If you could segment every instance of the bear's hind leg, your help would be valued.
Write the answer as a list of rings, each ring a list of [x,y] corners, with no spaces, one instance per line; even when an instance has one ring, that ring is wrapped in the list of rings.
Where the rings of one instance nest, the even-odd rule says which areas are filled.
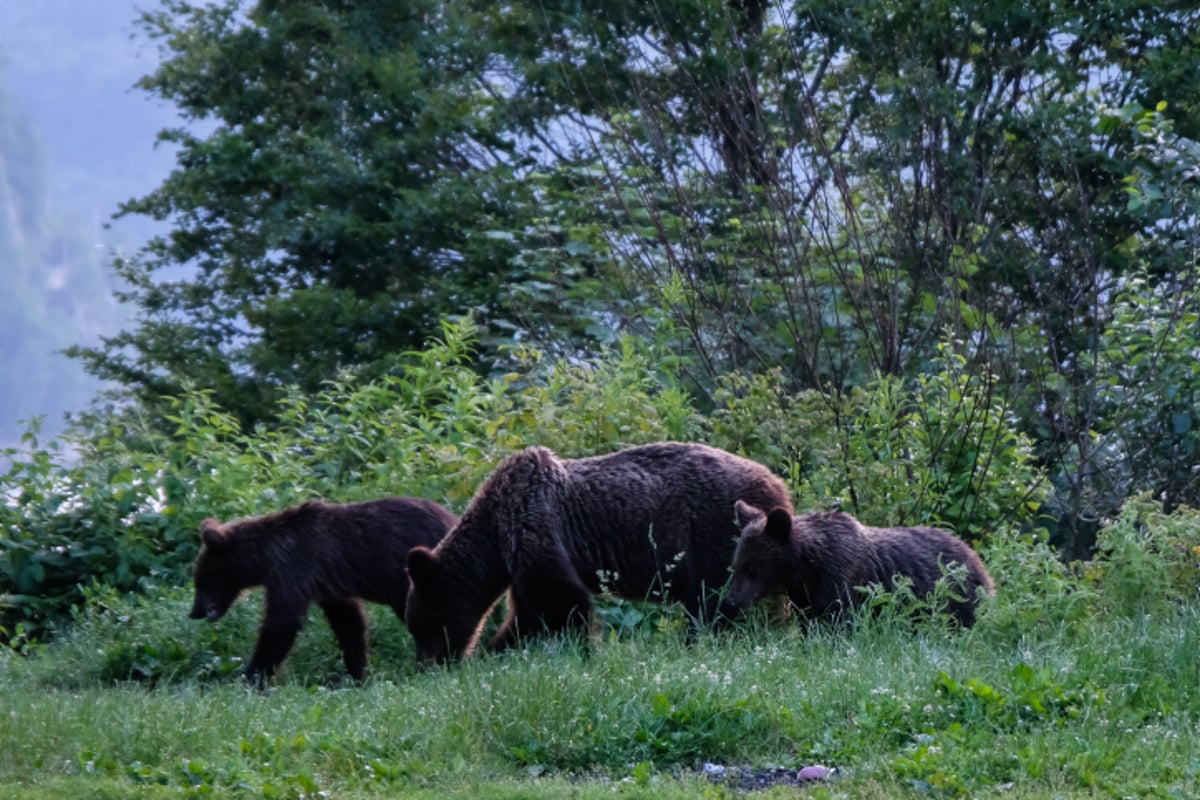
[[[368,625],[365,612],[359,600],[350,599],[345,600],[321,602],[320,606],[342,650],[344,663],[349,674],[355,680],[360,682],[364,679],[367,660],[368,638]]]

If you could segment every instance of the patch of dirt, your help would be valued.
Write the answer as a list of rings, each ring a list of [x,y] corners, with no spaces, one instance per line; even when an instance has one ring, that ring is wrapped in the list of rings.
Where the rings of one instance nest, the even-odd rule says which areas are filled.
[[[799,769],[791,768],[755,768],[726,766],[706,763],[702,769],[703,774],[712,782],[743,791],[758,791],[781,785],[801,787],[823,782],[836,776],[837,770],[818,765],[807,766]]]

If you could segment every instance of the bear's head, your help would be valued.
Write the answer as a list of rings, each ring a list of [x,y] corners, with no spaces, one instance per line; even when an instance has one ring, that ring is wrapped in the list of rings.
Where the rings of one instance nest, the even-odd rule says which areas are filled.
[[[735,512],[742,531],[734,553],[730,586],[723,604],[726,612],[735,615],[751,608],[763,597],[785,592],[789,568],[792,558],[792,513],[786,508],[776,508],[766,513],[740,500],[735,505]]]
[[[202,546],[193,569],[195,591],[194,602],[189,617],[193,619],[206,619],[211,622],[218,620],[226,613],[247,586],[240,578],[241,569],[234,555],[234,545],[230,542],[230,531],[215,519],[205,519],[200,526]]]
[[[407,570],[410,583],[405,612],[405,621],[415,642],[418,664],[442,664],[460,659],[471,652],[477,640],[482,623],[480,612],[472,609],[473,604],[448,576],[448,571],[436,552],[426,547],[418,546],[410,550],[407,557]]]

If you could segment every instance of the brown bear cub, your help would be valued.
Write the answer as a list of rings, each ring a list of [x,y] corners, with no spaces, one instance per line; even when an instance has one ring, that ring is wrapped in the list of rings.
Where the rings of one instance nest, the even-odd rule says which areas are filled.
[[[947,609],[964,627],[974,624],[979,589],[994,595],[994,583],[978,555],[968,545],[944,530],[928,527],[875,528],[863,525],[850,515],[837,511],[794,516],[786,506],[766,513],[740,500],[734,508],[743,530],[733,560],[733,577],[721,611],[730,617],[747,610],[765,596],[786,594],[794,607],[811,618],[837,618],[863,601],[863,594],[855,589],[876,583],[891,591],[897,576],[907,577],[917,598],[928,597],[946,570],[957,567],[963,569],[962,585],[952,585]]]
[[[265,586],[266,604],[257,644],[245,674],[248,681],[261,688],[285,659],[305,621],[308,608],[314,602],[320,606],[342,650],[346,669],[355,680],[362,681],[367,663],[368,625],[359,599],[389,605],[403,621],[408,589],[405,560],[412,546],[433,546],[457,523],[457,517],[437,503],[417,498],[391,498],[341,505],[314,501],[273,514],[224,524],[209,518],[200,524],[202,546],[194,567],[195,597],[190,618],[214,621],[222,617],[246,588]]]
[[[407,559],[411,583],[406,620],[422,662],[454,660],[472,652],[486,613],[508,589],[508,615],[488,647],[500,651],[524,637],[547,633],[587,631],[593,595],[605,591],[626,599],[681,602],[694,620],[713,619],[720,589],[725,585],[738,531],[732,509],[739,498],[760,506],[790,508],[790,497],[783,482],[760,464],[711,447],[685,443],[662,443],[629,448],[612,454],[574,460],[561,459],[548,449],[533,446],[504,460],[478,489],[456,528],[435,548],[414,547]]]

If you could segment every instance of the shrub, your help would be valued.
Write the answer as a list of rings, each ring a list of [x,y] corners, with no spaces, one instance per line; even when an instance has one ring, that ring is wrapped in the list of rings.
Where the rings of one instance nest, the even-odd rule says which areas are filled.
[[[1104,613],[1125,615],[1159,615],[1172,613],[1185,601],[1200,599],[1200,512],[1183,506],[1170,514],[1162,512],[1160,503],[1145,495],[1140,495],[1127,502],[1116,520],[1100,529],[1097,538],[1097,558],[1089,565],[1087,576],[1097,585]]]
[[[1063,561],[1050,545],[1046,536],[1029,534],[1010,529],[1000,529],[980,553],[996,584],[996,601],[984,605],[978,629],[1000,635],[1007,640],[1020,640],[1026,636],[1055,631],[1086,621],[1096,611],[1096,587],[1080,580],[1080,567]]]
[[[489,381],[467,366],[475,328],[468,322],[445,324],[442,338],[401,359],[393,375],[366,382],[345,374],[311,398],[292,390],[283,397],[279,425],[248,432],[205,390],[170,400],[169,426],[135,416],[91,418],[44,448],[32,430],[22,448],[4,451],[12,466],[0,480],[0,491],[9,501],[0,507],[0,641],[36,639],[84,598],[83,587],[95,583],[126,593],[152,583],[183,584],[197,547],[196,525],[205,517],[231,518],[263,514],[316,496],[340,502],[390,495],[419,495],[461,508],[499,458],[530,444],[545,444],[570,457],[606,452],[628,445],[672,438],[691,439],[700,426],[685,394],[653,377],[652,356],[628,340],[590,364],[542,360],[536,352],[521,352],[517,371]]]
[[[65,436],[65,445],[55,442],[40,449],[33,431],[26,434],[23,448],[4,451],[11,464],[0,484],[6,502],[0,506],[0,637],[6,640],[39,634],[47,620],[62,615],[81,598],[81,585],[92,580],[123,590],[135,589],[148,576],[179,578],[182,565],[193,551],[194,527],[189,529],[178,505],[190,494],[189,487],[177,479],[157,452],[134,452],[123,445],[116,430],[95,430],[91,443]],[[69,447],[87,443],[94,454],[69,462]]]
[[[1034,462],[1031,442],[1017,431],[1015,419],[992,377],[970,373],[964,358],[944,346],[936,370],[909,383],[879,375],[867,387],[839,393],[786,392],[779,372],[748,376],[734,374],[724,377],[716,397],[718,405],[711,418],[713,444],[769,462],[791,479],[798,509],[843,508],[871,525],[938,524],[974,542],[984,541],[990,533],[1013,522],[1023,526],[1034,526],[1043,493],[1043,474]]]

